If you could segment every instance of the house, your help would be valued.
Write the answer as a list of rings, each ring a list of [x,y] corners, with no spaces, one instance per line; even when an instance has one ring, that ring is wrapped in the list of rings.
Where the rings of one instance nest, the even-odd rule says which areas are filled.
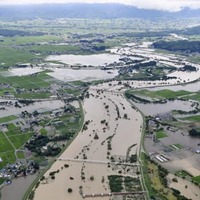
[[[200,149],[199,149],[195,151],[197,154],[200,154]]]

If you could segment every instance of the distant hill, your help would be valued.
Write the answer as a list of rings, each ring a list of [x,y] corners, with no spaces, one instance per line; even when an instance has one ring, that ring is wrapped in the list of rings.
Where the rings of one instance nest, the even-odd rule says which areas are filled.
[[[82,3],[84,4],[78,3],[74,4],[73,2],[68,4],[47,4],[29,5],[7,6],[0,6],[0,19],[8,19],[12,20],[17,19],[22,19],[43,18],[47,19],[62,18],[101,18],[105,19],[122,18],[143,18],[154,19],[162,17],[169,17],[173,18],[178,17],[200,17],[200,9],[193,10],[186,8],[179,12],[172,12],[153,10],[141,9],[131,6],[120,4],[90,4]]]

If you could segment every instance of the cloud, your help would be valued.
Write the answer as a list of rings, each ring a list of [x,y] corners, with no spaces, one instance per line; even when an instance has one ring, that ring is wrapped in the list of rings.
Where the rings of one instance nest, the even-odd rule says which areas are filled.
[[[175,11],[179,11],[184,8],[187,7],[194,9],[199,8],[200,8],[200,0],[33,0],[35,1],[29,0],[17,0],[19,1],[13,0],[0,0],[0,4],[24,4],[43,3],[75,3],[79,2],[86,3],[118,3],[135,6],[139,8],[151,9],[160,10]]]
[[[146,0],[130,0],[131,4],[137,6],[138,8],[153,9],[159,10],[174,11],[179,11],[186,7],[188,7],[194,9],[200,8],[200,1],[198,0],[154,0],[150,1]]]

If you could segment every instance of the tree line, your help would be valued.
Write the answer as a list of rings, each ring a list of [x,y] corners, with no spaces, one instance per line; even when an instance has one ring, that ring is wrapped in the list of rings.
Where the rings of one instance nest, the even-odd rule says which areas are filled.
[[[200,52],[200,41],[191,41],[183,40],[180,40],[176,41],[160,41],[153,43],[153,47],[159,49],[161,49],[171,51],[179,51],[191,53],[198,52]]]

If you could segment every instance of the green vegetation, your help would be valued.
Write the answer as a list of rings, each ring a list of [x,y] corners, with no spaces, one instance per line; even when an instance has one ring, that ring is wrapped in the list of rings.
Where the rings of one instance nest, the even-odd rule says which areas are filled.
[[[80,54],[80,48],[79,46],[62,45],[38,45],[40,46],[36,45],[38,46],[25,47],[25,51],[26,50],[30,52],[33,52],[42,54],[43,56],[47,56],[53,54],[51,55],[56,54],[66,54],[79,52]]]
[[[50,91],[49,90],[49,86],[53,83],[61,83],[56,79],[46,74],[50,71],[45,70],[47,71],[40,72],[34,75],[20,76],[6,76],[2,75],[5,73],[0,73],[0,77],[1,81],[0,83],[2,83],[10,85],[10,88],[8,88],[0,89],[0,96],[5,96],[6,94],[7,93],[13,95],[17,98],[24,99],[48,99],[51,95]]]
[[[21,134],[21,128],[20,127],[16,127],[15,124],[11,123],[12,124],[7,124],[7,128],[8,130],[9,131],[5,132],[8,137],[10,136],[17,135]]]
[[[194,92],[196,93],[192,93],[183,97],[183,99],[190,99],[195,101],[199,101],[200,103],[200,92]]]
[[[9,151],[1,153],[0,152],[0,156],[3,162],[0,162],[0,168],[1,168],[7,165],[8,164],[12,164],[16,162],[15,151],[13,150],[14,151]]]
[[[18,118],[17,116],[11,115],[11,116],[0,118],[0,123],[4,123],[14,120]]]
[[[193,41],[183,40],[180,40],[176,41],[160,41],[153,43],[154,48],[162,49],[170,51],[180,51],[184,52],[186,51],[191,53],[194,52],[199,52],[200,45],[200,41]]]
[[[169,173],[163,168],[158,165],[152,161],[143,153],[142,155],[142,159],[144,164],[143,168],[145,183],[149,192],[150,198],[152,199],[159,198],[164,199],[177,200],[177,198],[173,195],[173,191],[167,187],[166,175]]]
[[[121,192],[125,191],[128,192],[141,191],[140,179],[139,178],[135,178],[127,176],[123,177],[124,176],[115,175],[111,175],[109,176],[108,176],[110,188],[111,192]]]
[[[24,200],[31,196],[32,197],[34,197],[34,189],[33,189],[38,183],[38,182],[49,168],[51,167],[52,163],[53,164],[55,160],[54,157],[50,163],[49,161],[48,167],[48,168],[47,168],[40,173],[40,177],[39,175],[34,182],[33,182],[31,186],[28,190],[24,196]],[[83,125],[84,119],[83,109],[81,103],[79,102],[80,107],[80,111],[78,111],[79,113],[80,118],[79,122],[79,126],[75,127],[77,128],[76,131],[76,135],[74,135],[74,138],[70,140],[64,148],[62,146],[62,151],[60,152],[63,152],[71,143],[75,137],[79,132],[81,129]],[[37,162],[41,162],[46,161],[46,157],[45,159],[44,156],[41,156],[35,155],[35,158]],[[68,164],[64,164],[64,167],[67,168],[70,166]],[[45,136],[41,136],[44,137],[45,139]],[[45,123],[44,121],[43,123]]]
[[[158,130],[154,133],[156,134],[156,138],[159,139],[164,138],[169,136],[166,134],[164,130]]]
[[[30,63],[34,65],[46,62],[47,68],[49,63],[44,60],[48,55],[73,54],[92,54],[105,52],[107,48],[141,39],[141,42],[150,40],[144,37],[151,37],[152,41],[155,41],[156,37],[168,36],[168,32],[162,31],[164,23],[155,28],[153,22],[138,19],[132,20],[130,19],[96,20],[67,20],[55,20],[52,24],[45,20],[41,19],[36,19],[15,23],[9,21],[6,25],[2,22],[0,26],[14,27],[16,29],[26,30],[26,32],[21,32],[16,36],[15,30],[7,32],[15,35],[2,37],[0,43],[0,64],[3,71],[0,71],[0,82],[3,86],[0,89],[0,96],[9,95],[13,95],[18,98],[27,99],[48,99],[51,95],[50,87],[57,82],[59,88],[56,92],[61,96],[77,97],[86,89],[89,84],[78,81],[66,84],[48,75],[49,70],[21,77],[17,76],[11,76],[5,68],[22,63]],[[8,163],[16,162],[15,153],[17,158],[24,159],[23,145],[26,144],[26,146],[33,154],[31,159],[39,160],[39,164],[48,157],[48,161],[54,160],[70,143],[83,124],[83,113],[77,109],[66,106],[62,114],[43,113],[41,118],[36,121],[36,125],[41,125],[40,133],[34,133],[32,128],[22,133],[21,128],[10,122],[18,117],[12,116],[5,118],[0,118],[0,123],[8,123],[6,133],[0,132],[0,157],[4,160],[0,165],[1,167]],[[142,166],[145,182],[149,191],[151,198],[158,197],[158,199],[168,199],[175,200],[171,190],[167,189],[166,182],[167,171],[149,160],[147,156],[142,155],[142,159],[144,163]],[[135,66],[140,72],[132,75],[126,74],[117,78],[121,79],[159,80],[167,74],[165,66],[159,66],[155,61],[149,63]],[[129,91],[131,95],[142,96],[147,101],[147,97],[160,100],[179,98],[200,100],[200,93],[193,94],[183,90],[175,92],[170,90],[151,91],[145,90],[139,90],[135,91]],[[139,179],[135,178],[113,175],[108,177],[111,191],[113,192],[128,191],[138,191],[142,190]],[[158,129],[155,133],[157,140],[168,136],[164,130]],[[135,155],[131,155],[131,162],[141,161]],[[172,145],[177,148],[183,148],[179,143]],[[108,150],[112,149],[110,140],[108,142]],[[66,192],[72,193],[72,188],[66,188]],[[39,36],[28,34],[35,33],[40,30]],[[99,139],[99,135],[95,134],[93,139]],[[32,191],[30,199],[34,197],[34,191]],[[97,84],[102,81],[95,81],[91,84]],[[147,32],[142,32],[141,27],[145,30],[150,30]],[[115,108],[119,116],[120,118],[119,109]],[[28,114],[23,118],[28,121]],[[87,129],[87,122],[83,128]],[[73,85],[82,87],[73,88]],[[124,118],[127,118],[127,114],[124,114]],[[52,179],[56,178],[53,173]],[[47,131],[51,126],[52,130]],[[106,120],[103,124],[107,124]],[[35,185],[39,186],[39,182]],[[100,38],[100,43],[97,39]]]
[[[196,55],[191,54],[189,57],[189,61],[194,63],[199,64],[200,62],[200,58],[198,54]]]
[[[197,183],[200,184],[200,176],[195,176],[197,177],[193,177],[192,180]]]
[[[46,136],[47,134],[47,130],[43,128],[40,130],[41,135]]]
[[[33,133],[31,132],[29,133],[25,133],[18,135],[14,136],[10,136],[9,138],[11,142],[12,142],[16,149],[20,148],[20,147],[28,141],[33,135]]]
[[[8,93],[12,95],[13,93],[14,95],[14,89],[12,88],[3,88],[5,89],[1,88],[0,91],[0,96],[4,96],[6,92],[7,93]],[[3,74],[3,73],[4,72],[0,73]],[[6,72],[5,71],[5,73],[6,73]]]
[[[16,48],[6,47],[1,47],[0,45],[0,56],[1,54],[0,61],[0,65],[4,66],[2,67],[7,67],[15,65],[17,63],[29,63],[33,61],[34,57],[30,52],[28,52],[24,50],[20,50]],[[38,56],[35,56],[35,58],[39,59],[38,58]]]
[[[3,161],[3,162],[0,163],[0,167],[2,167],[9,163],[14,163],[16,159],[14,149],[14,146],[16,149],[21,147],[31,138],[33,134],[31,133],[20,134],[14,135],[9,135],[9,137],[8,138],[3,135],[3,133],[1,133],[0,138],[0,156]],[[17,154],[18,158],[24,158],[24,155],[22,153],[18,152]]]
[[[66,94],[67,93],[71,95],[78,96],[80,95],[82,91],[79,89],[75,88],[71,89],[72,88],[68,88],[64,89],[57,91],[61,94]]]
[[[114,175],[110,175],[112,176],[108,176],[109,183],[111,192],[122,192],[123,188],[123,178],[122,176]]]
[[[15,97],[22,99],[33,99],[31,100],[38,99],[48,99],[51,95],[51,93],[47,92],[34,92],[36,93],[32,92],[24,92],[20,94],[16,94]]]
[[[200,115],[194,115],[196,116],[192,116],[181,118],[179,119],[183,120],[195,122],[200,122]]]
[[[20,159],[24,159],[25,157],[24,152],[22,151],[17,151],[17,158]]]
[[[182,149],[184,147],[180,144],[175,144],[168,146],[174,150]]]
[[[8,37],[4,37],[2,42],[1,43],[2,47],[4,45],[31,45],[31,43],[34,44],[38,44],[48,42],[46,43],[57,42],[62,41],[62,39],[60,37],[51,35],[39,35],[37,36],[22,36]]]
[[[0,179],[0,185],[2,185],[5,181],[7,179],[1,178]]]
[[[86,83],[83,82],[81,81],[72,81],[74,82],[69,82],[72,84],[76,86],[81,86]]]
[[[184,170],[180,170],[182,171],[178,171],[174,174],[177,176],[184,178],[189,178],[190,179],[194,177],[191,175],[191,174]]]
[[[51,76],[47,75],[45,71],[43,72],[41,72],[36,75],[29,75],[21,77],[22,76],[14,76],[8,77],[0,76],[1,80],[4,84],[11,84],[13,87],[18,88],[16,87],[23,88],[28,90],[32,90],[41,88],[45,88],[49,87],[52,82],[56,82],[56,79],[52,78]]]
[[[148,164],[149,164],[148,159],[149,159],[147,155],[143,152],[141,152],[142,168],[144,181],[150,197],[154,197],[155,193],[155,190],[153,189],[151,180],[148,174],[149,173]]]
[[[189,135],[192,137],[200,137],[200,131],[197,130],[193,128],[193,130],[192,128],[189,132]]]
[[[13,146],[11,144],[8,139],[4,136],[3,138],[1,135],[0,142],[0,152],[3,153],[1,152],[6,152],[14,150]]]
[[[180,144],[175,144],[173,145],[180,149],[182,149],[184,147]]]
[[[133,94],[142,96],[146,97],[145,96],[155,99],[153,98],[160,99],[170,99],[179,98],[183,96],[191,94],[190,92],[183,90],[178,91],[174,91],[166,89],[164,90],[155,91],[145,90],[137,90],[132,92]]]
[[[83,111],[79,110],[76,110],[73,106],[69,106],[65,109],[63,114],[56,117],[51,120],[51,126],[55,128],[55,130],[53,134],[49,135],[47,134],[47,130],[43,127],[40,131],[41,134],[36,137],[32,140],[31,140],[27,143],[26,144],[26,148],[35,153],[36,156],[48,156],[50,157],[58,155],[62,150],[65,145],[66,141],[70,141],[74,136],[80,128],[82,125],[81,112]],[[45,127],[46,122],[41,122],[43,123],[39,124]]]
[[[124,178],[124,182],[125,190],[128,192],[140,191],[142,190],[140,184],[140,180],[139,178],[125,177]]]
[[[76,112],[75,114],[66,114],[53,120],[52,123],[56,128],[56,130],[62,134],[66,135],[66,132],[71,132],[75,133],[77,131],[77,127],[79,127],[81,123],[80,118],[80,112]]]
[[[40,20],[26,20],[14,25],[13,22],[8,22],[5,30],[4,25],[0,24],[3,28],[0,33],[6,36],[1,38],[0,45],[0,52],[1,56],[0,61],[0,66],[8,68],[6,67],[14,66],[19,63],[30,63],[37,64],[43,62],[46,57],[50,55],[71,54],[88,54],[101,52],[105,52],[105,48],[108,48],[121,45],[122,39],[120,40],[113,38],[106,38],[99,42],[96,42],[96,36],[95,34],[103,31],[108,33],[111,32],[107,27],[107,24],[113,25],[112,21],[107,20],[105,24],[98,21],[97,19],[95,24],[93,20],[88,20],[84,21],[80,20],[67,20],[61,24],[57,21],[57,25],[53,25]],[[82,36],[81,34],[88,34],[88,32],[94,32],[86,36],[91,38],[92,43],[88,40],[91,45],[91,49],[85,48],[79,42]],[[119,28],[113,29],[112,32],[120,32],[125,30],[120,27],[124,26],[120,20],[115,20],[117,21],[113,24]],[[88,21],[91,27],[91,25],[96,28],[88,29]],[[66,42],[66,38],[70,38],[70,42]],[[15,27],[13,31],[13,26]]]
[[[10,164],[14,163],[16,160],[15,151],[23,146],[33,135],[33,133],[32,132],[28,132],[22,133],[21,128],[14,125],[16,124],[11,123],[6,125],[8,126],[7,127],[8,131],[4,133],[2,132],[0,132],[0,156],[3,162],[0,163],[0,168],[5,166],[5,165],[9,163]],[[20,151],[17,151],[16,154],[18,158],[23,159],[24,157],[24,153]],[[10,116],[5,119],[1,118],[4,120],[10,121],[10,119],[14,119],[16,117],[14,116]]]

